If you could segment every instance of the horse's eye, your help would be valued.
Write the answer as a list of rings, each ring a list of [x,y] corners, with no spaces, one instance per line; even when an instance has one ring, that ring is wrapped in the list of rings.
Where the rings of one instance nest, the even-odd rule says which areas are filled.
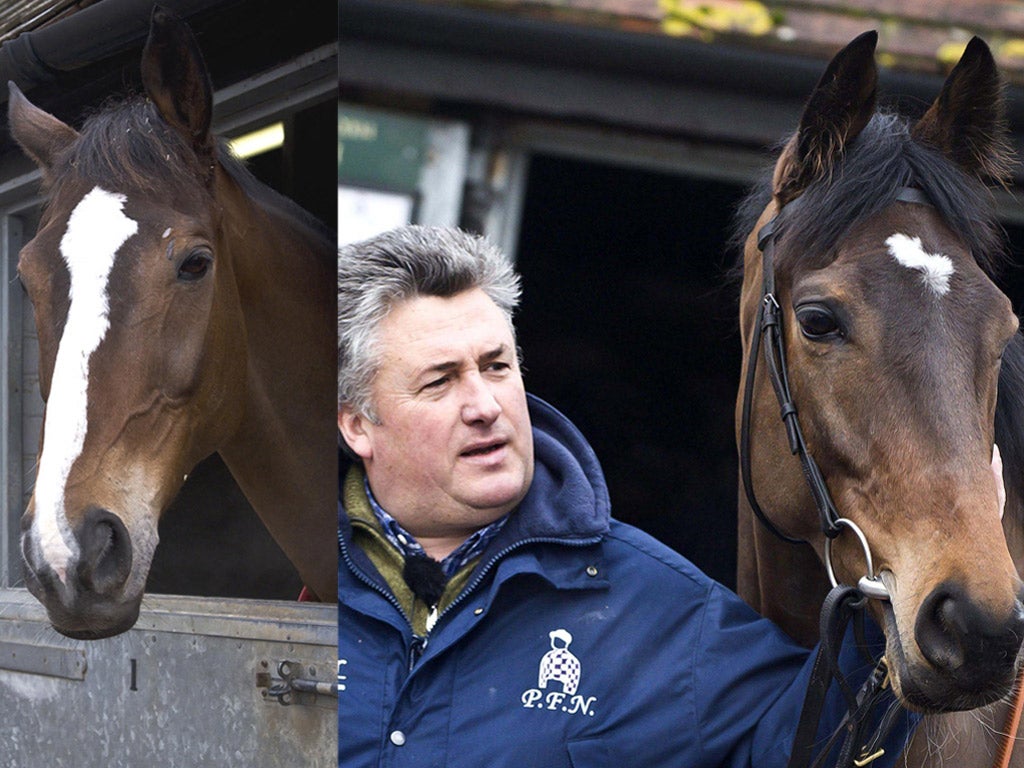
[[[185,281],[194,281],[200,279],[205,276],[213,260],[212,254],[208,249],[198,248],[191,251],[180,264],[178,268],[177,275],[178,279]]]
[[[797,307],[795,313],[802,332],[805,337],[813,341],[820,341],[833,339],[843,336],[842,331],[836,318],[828,308],[818,304]]]

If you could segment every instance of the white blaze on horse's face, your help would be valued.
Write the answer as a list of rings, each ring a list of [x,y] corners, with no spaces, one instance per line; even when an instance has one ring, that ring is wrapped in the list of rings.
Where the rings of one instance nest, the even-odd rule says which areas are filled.
[[[77,555],[77,544],[67,521],[64,505],[65,487],[73,465],[81,452],[87,431],[88,389],[90,357],[103,340],[109,328],[109,306],[108,281],[118,250],[138,229],[138,224],[123,212],[125,197],[96,187],[83,197],[69,217],[66,231],[60,243],[60,252],[70,274],[69,308],[56,358],[44,424],[45,445],[40,460],[35,491],[35,513],[33,524],[42,555],[61,580],[66,583],[67,568]]]
[[[931,254],[925,251],[919,237],[912,237],[896,232],[885,241],[890,253],[896,261],[907,268],[920,272],[924,283],[938,296],[944,296],[949,290],[949,280],[954,272],[952,260],[947,256],[939,254]]]

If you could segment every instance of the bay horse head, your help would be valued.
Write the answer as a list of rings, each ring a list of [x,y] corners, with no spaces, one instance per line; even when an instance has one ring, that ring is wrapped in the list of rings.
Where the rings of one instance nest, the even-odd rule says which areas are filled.
[[[334,472],[290,448],[299,441],[333,459],[333,245],[247,173],[211,135],[212,87],[195,39],[185,23],[156,7],[141,65],[145,95],[99,111],[77,131],[35,106],[12,85],[8,116],[13,136],[40,167],[48,199],[36,236],[21,251],[18,272],[33,305],[40,349],[40,387],[46,404],[36,484],[21,526],[28,589],[45,605],[54,628],[71,637],[98,638],[124,631],[135,623],[158,536],[158,520],[198,461],[219,450],[254,507],[311,588],[325,600],[333,594],[333,491],[312,500],[307,471]],[[316,531],[328,544],[303,542],[315,506],[324,523]],[[267,514],[274,507],[282,517],[275,530]],[[310,417],[310,392],[319,398]]]
[[[775,283],[789,383],[808,451],[817,463],[838,512],[864,533],[876,572],[867,574],[865,546],[847,530],[830,545],[838,580],[854,584],[863,576],[879,578],[890,598],[871,605],[887,636],[887,657],[895,690],[907,705],[930,711],[975,708],[1005,695],[1014,679],[1024,626],[1020,581],[1004,539],[992,469],[995,406],[1002,352],[1019,327],[1010,303],[989,277],[1002,252],[987,182],[1005,175],[1008,162],[999,75],[988,47],[975,37],[930,107],[916,123],[876,109],[875,33],[863,34],[835,56],[808,100],[797,130],[782,150],[769,181],[746,204],[743,286],[740,313],[747,372],[758,350],[750,350],[767,272],[756,233],[771,221]],[[826,548],[820,516],[790,445],[765,364],[755,368],[750,406],[750,479],[762,509],[783,534],[809,542],[814,549],[781,544],[748,517],[752,506],[741,493],[739,591],[755,606],[803,640],[813,641],[826,580],[821,562]],[[745,395],[742,390],[737,405],[738,439]]]

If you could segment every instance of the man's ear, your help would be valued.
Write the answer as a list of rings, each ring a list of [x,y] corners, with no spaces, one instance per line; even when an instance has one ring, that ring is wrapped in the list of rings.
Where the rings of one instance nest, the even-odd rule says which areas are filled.
[[[366,428],[368,421],[364,415],[346,406],[342,406],[338,412],[338,428],[345,443],[364,462],[371,459],[373,455],[371,438]]]

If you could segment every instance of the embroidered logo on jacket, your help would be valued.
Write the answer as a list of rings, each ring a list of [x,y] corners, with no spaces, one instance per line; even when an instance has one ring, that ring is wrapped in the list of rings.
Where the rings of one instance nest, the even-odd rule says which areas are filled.
[[[574,639],[569,631],[560,628],[549,633],[551,649],[544,654],[540,663],[538,677],[538,687],[529,689],[523,692],[521,699],[524,708],[560,711],[569,714],[582,714],[594,717],[593,704],[597,701],[596,697],[577,694],[581,676],[581,664],[579,659],[568,649]]]
[[[576,693],[580,677],[580,662],[568,649],[573,639],[571,634],[562,628],[549,633],[552,649],[543,656],[540,666],[538,688],[545,689],[550,681],[560,682],[564,693],[571,695]]]

